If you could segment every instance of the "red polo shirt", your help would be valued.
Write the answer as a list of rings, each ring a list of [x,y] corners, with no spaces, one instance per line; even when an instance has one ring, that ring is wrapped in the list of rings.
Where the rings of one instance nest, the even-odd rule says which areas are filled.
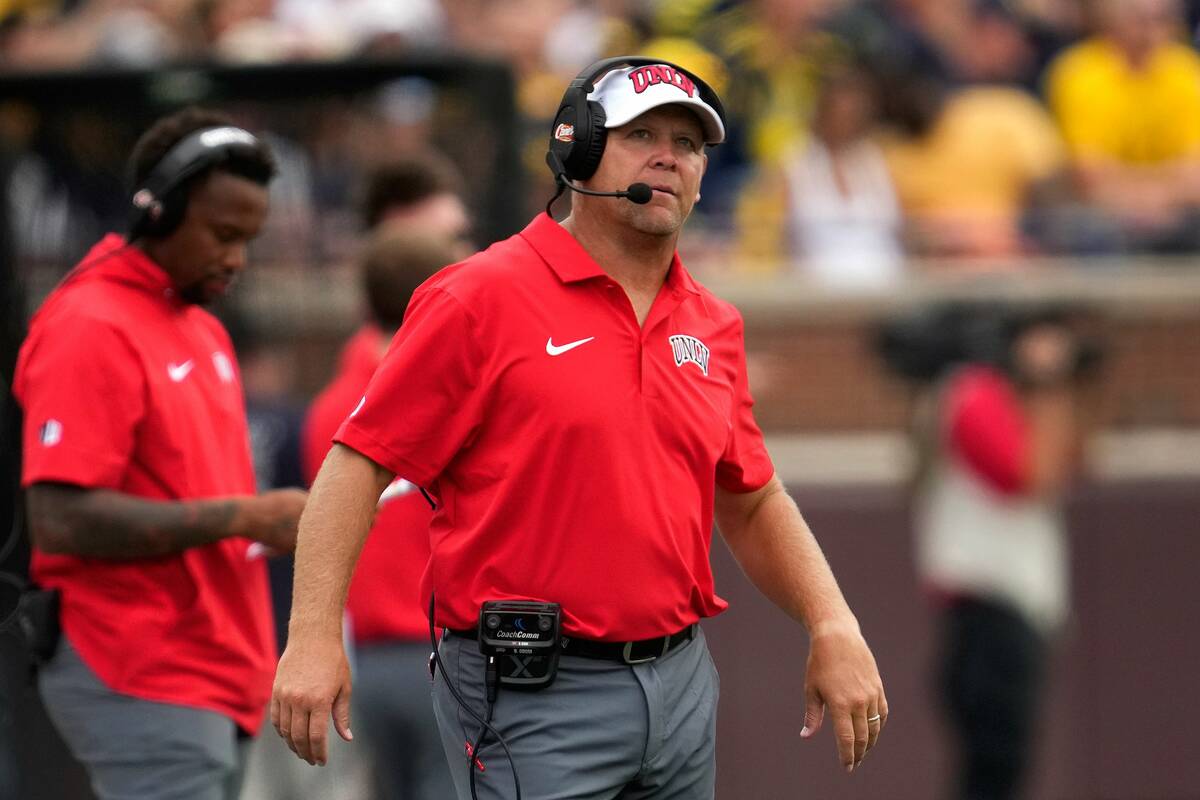
[[[23,483],[58,482],[112,490],[152,500],[179,500],[255,494],[240,378],[228,336],[214,316],[177,298],[167,275],[141,252],[111,234],[99,243],[76,270],[49,297],[34,318],[20,353],[13,389],[25,413]],[[248,540],[232,538],[172,556],[121,561],[54,555],[34,550],[31,571],[37,583],[62,590],[62,627],[85,662],[111,690],[136,697],[209,709],[228,715],[245,731],[258,731],[273,680],[275,652],[264,563],[247,557]]]
[[[352,579],[347,604],[354,640],[360,643],[395,640],[428,640],[427,603],[421,602],[420,581],[430,554],[429,543],[430,506],[414,485],[398,478],[385,492]],[[303,455],[305,479],[311,483],[329,449],[334,434],[358,402],[382,358],[385,334],[375,325],[362,326],[342,351],[338,375],[314,400],[305,420]]]
[[[561,602],[567,633],[615,641],[661,636],[726,608],[715,594],[709,559],[715,485],[740,493],[763,487],[774,471],[753,418],[745,371],[742,321],[737,311],[694,282],[676,257],[642,327],[624,292],[561,226],[543,214],[517,235],[435,276],[415,294],[403,325],[355,413],[341,426],[336,439],[434,493],[440,502],[430,530],[432,557],[422,582],[423,597],[436,590],[440,625],[472,627],[484,600],[525,598]]]

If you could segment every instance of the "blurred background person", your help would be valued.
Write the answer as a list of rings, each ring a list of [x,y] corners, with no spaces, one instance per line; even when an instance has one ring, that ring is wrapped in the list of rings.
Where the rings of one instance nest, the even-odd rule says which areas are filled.
[[[1047,69],[1046,94],[1070,151],[1070,164],[1078,195],[1093,213],[1080,220],[1091,241],[1079,242],[1089,249],[1168,252],[1194,251],[1200,242],[1197,210],[1200,206],[1200,56],[1186,43],[1183,11],[1177,0],[1101,0],[1094,5],[1095,34],[1062,53]]]
[[[308,486],[302,469],[301,438],[305,407],[302,399],[296,396],[294,352],[263,334],[254,322],[229,309],[224,309],[242,372],[251,455],[259,491],[288,486]],[[256,737],[246,758],[245,774],[240,796],[244,800],[360,800],[367,790],[366,761],[352,748],[342,741],[335,764],[322,771],[300,761],[275,737]],[[281,553],[266,560],[276,640],[276,659],[286,644],[293,572],[293,554]]]
[[[139,140],[130,158],[132,222],[127,236],[110,234],[61,282],[35,315],[17,365],[13,388],[25,415],[22,484],[25,488],[33,546],[31,578],[58,598],[42,621],[49,628],[38,674],[38,689],[60,734],[87,771],[100,799],[180,796],[236,799],[247,747],[266,712],[263,684],[270,682],[276,660],[262,553],[291,551],[307,494],[297,489],[256,492],[240,380],[228,334],[204,306],[223,296],[246,266],[246,249],[265,221],[274,162],[264,143],[217,112],[187,109],[157,121]]]
[[[1062,508],[1068,486],[1079,465],[1082,436],[1076,384],[1093,362],[1065,316],[1056,312],[1030,313],[979,304],[948,308],[925,318],[924,339],[905,342],[913,351],[923,349],[939,362],[929,371],[937,375],[918,425],[918,466],[914,500],[917,568],[921,583],[940,617],[940,663],[934,675],[957,751],[956,783],[948,796],[961,800],[1012,800],[1020,796],[1032,761],[1050,647],[1069,613],[1068,542]]]
[[[429,627],[418,586],[429,557],[428,529],[433,510],[415,485],[398,478],[384,493],[350,586],[347,605],[356,674],[353,712],[359,734],[354,746],[367,748],[376,796],[382,800],[442,800],[453,795],[454,790],[429,698]],[[378,167],[368,178],[363,205],[363,220],[369,232],[357,267],[369,318],[342,349],[337,376],[315,397],[306,417],[304,432],[304,470],[307,483],[314,478],[331,445],[334,433],[357,404],[401,323],[413,291],[438,270],[470,254],[469,219],[457,192],[461,180],[440,154],[429,152],[395,159]]]
[[[918,64],[880,69],[886,117],[893,125],[882,145],[906,221],[907,248],[913,255],[966,258],[1018,256],[1037,249],[1022,227],[1038,188],[1055,180],[1064,166],[1063,146],[1054,122],[1037,98],[1021,88],[1018,81],[1028,62],[1028,51],[1019,22],[997,3],[972,3],[966,21],[965,42],[977,50],[955,77],[921,70]]]
[[[423,148],[405,155],[393,157],[375,166],[367,175],[361,201],[361,223],[369,233],[394,226],[423,231],[443,237],[453,245],[456,260],[469,256],[474,249],[469,211],[462,198],[463,180],[454,164],[442,154],[430,148]]]
[[[764,230],[751,223],[745,234],[739,230],[747,222],[742,199],[767,176],[780,174],[784,160],[805,145],[814,108],[817,78],[828,56],[837,54],[830,37],[821,30],[819,22],[843,2],[839,0],[752,0],[748,2],[723,2],[719,0],[664,0],[643,23],[645,44],[637,50],[690,68],[721,94],[730,118],[726,142],[711,154],[702,201],[697,205],[691,225],[681,238],[681,251],[697,269],[713,268],[712,261],[729,261],[731,241],[744,250],[751,238],[762,234],[766,239],[754,252],[762,256],[766,250],[780,251],[778,217],[770,210],[777,223]],[[769,261],[752,257],[755,263],[738,265],[741,273],[766,270]]]
[[[411,291],[428,276],[420,265],[443,258],[434,270],[471,253],[470,217],[461,197],[462,179],[452,162],[435,150],[423,149],[388,158],[369,171],[360,190],[359,220],[366,233],[356,265],[370,318],[343,347],[335,378],[304,410],[292,396],[294,366],[287,351],[269,344],[243,324],[237,328],[246,353],[247,402],[258,475],[265,482],[295,473],[302,485],[309,485],[328,449],[334,431],[356,403],[400,323]],[[421,737],[425,716],[432,725],[432,711],[381,693],[389,701],[381,704],[364,696],[365,686],[395,686],[410,661],[385,652],[391,644],[401,651],[416,649],[428,656],[424,614],[416,600],[406,604],[404,586],[416,587],[428,553],[423,535],[431,513],[419,492],[406,499],[398,487],[376,524],[387,533],[369,538],[352,591],[347,630],[355,670],[362,670],[359,686],[363,718],[362,737],[351,746],[339,741],[332,768],[318,769],[294,757],[281,739],[256,741],[247,773],[244,800],[315,798],[401,797],[426,785],[424,797],[444,797],[440,780],[445,761],[433,728],[433,738]],[[286,643],[293,581],[293,560],[290,554],[270,561],[271,590],[280,652]],[[404,243],[417,239],[405,256]],[[385,232],[399,229],[397,237],[384,237]],[[367,643],[381,644],[378,654]],[[393,552],[396,541],[405,549]],[[403,737],[393,748],[397,732]]]
[[[782,259],[792,261],[797,272],[833,289],[880,289],[895,285],[902,276],[905,256],[901,240],[902,220],[892,180],[882,151],[872,136],[878,113],[877,87],[870,73],[851,62],[830,64],[817,82],[815,106],[810,135],[786,155],[779,170],[766,170],[743,190],[738,210],[742,257],[775,264]]]

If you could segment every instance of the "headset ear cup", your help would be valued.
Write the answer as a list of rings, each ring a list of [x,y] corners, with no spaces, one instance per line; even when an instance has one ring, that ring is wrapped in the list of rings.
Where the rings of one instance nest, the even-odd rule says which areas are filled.
[[[602,106],[594,101],[588,101],[587,110],[589,121],[586,139],[577,139],[572,154],[573,162],[568,165],[568,176],[576,180],[585,180],[591,177],[597,169],[602,158],[607,139],[606,114]]]
[[[146,229],[147,235],[158,237],[165,237],[174,231],[182,222],[186,213],[187,203],[188,187],[185,181],[185,185],[172,189],[162,199],[156,213],[148,213],[148,225]]]
[[[564,171],[569,176],[570,171],[569,164],[576,147],[577,128],[574,122],[574,108],[568,104],[564,104],[555,118],[551,130],[551,134],[549,142],[549,151],[556,156]],[[556,166],[549,162],[552,171],[556,171]]]

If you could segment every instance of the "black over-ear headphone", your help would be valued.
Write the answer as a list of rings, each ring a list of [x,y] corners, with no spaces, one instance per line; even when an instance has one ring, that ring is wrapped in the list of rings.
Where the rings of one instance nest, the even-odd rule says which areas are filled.
[[[715,91],[706,83],[690,71],[668,61],[638,56],[624,56],[601,60],[589,65],[572,80],[564,93],[552,125],[546,162],[557,179],[585,180],[593,175],[598,167],[604,151],[607,136],[605,109],[597,102],[587,100],[588,94],[595,89],[595,81],[617,66],[644,66],[662,64],[684,73],[694,82],[702,99],[718,113],[723,125],[726,119],[723,106]]]
[[[128,241],[143,236],[167,236],[183,221],[187,205],[187,192],[181,190],[188,179],[236,154],[254,155],[262,151],[259,140],[246,130],[232,126],[217,126],[200,129],[186,136],[171,148],[154,167],[141,185],[132,194],[132,213]]]

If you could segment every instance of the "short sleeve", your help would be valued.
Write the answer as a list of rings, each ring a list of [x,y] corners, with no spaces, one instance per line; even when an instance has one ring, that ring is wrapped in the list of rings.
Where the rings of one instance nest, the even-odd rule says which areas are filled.
[[[1007,126],[1007,136],[1018,162],[1017,172],[1025,182],[1043,180],[1053,175],[1064,166],[1065,158],[1065,149],[1063,140],[1054,120],[1039,102],[1032,97],[1022,94],[1014,95],[1014,107],[1010,119],[1013,124]]]
[[[333,438],[416,485],[429,486],[463,446],[471,441],[480,424],[485,400],[484,355],[473,321],[461,302],[443,289],[432,287],[415,294],[403,324],[357,406]]]
[[[992,371],[968,370],[961,374],[949,387],[946,401],[948,412],[947,426],[951,448],[975,474],[998,491],[1010,494],[1020,493],[1026,486],[1027,427],[1017,398],[1008,383]]]
[[[106,322],[74,318],[68,325],[60,321],[56,330],[35,329],[21,350],[13,387],[24,413],[23,442],[24,450],[22,484],[26,486],[39,482],[54,481],[94,488],[118,488],[134,452],[136,431],[146,409],[146,381],[140,357],[124,334]]]
[[[737,341],[736,352],[737,363],[728,443],[716,467],[716,483],[720,488],[737,493],[745,493],[757,490],[766,484],[774,474],[774,468],[765,446],[762,433],[755,420],[752,412],[753,402],[749,389],[745,357],[743,326],[739,319],[737,326],[736,337]]]

